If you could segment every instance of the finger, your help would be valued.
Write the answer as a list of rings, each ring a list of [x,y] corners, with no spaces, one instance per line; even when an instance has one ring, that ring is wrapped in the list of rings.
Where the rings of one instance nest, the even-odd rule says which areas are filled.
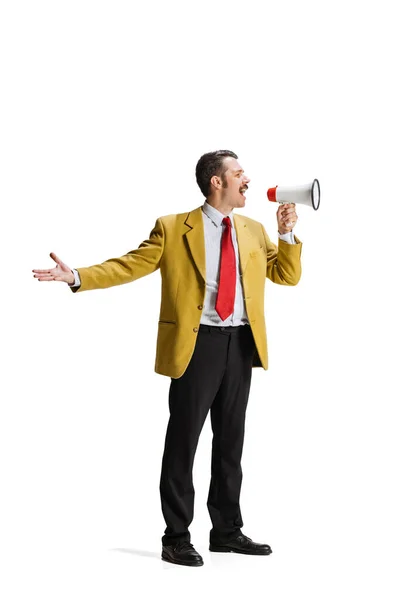
[[[54,277],[52,276],[42,276],[38,278],[38,281],[53,281],[54,279]]]
[[[32,272],[37,273],[49,273],[50,271],[50,269],[41,269],[43,270],[37,269],[33,269]]]
[[[52,269],[44,270],[39,273],[34,273],[34,277],[37,277],[45,275],[52,276],[56,275],[57,271],[56,267],[55,269]]]
[[[52,276],[53,274],[52,272],[48,270],[41,273],[36,273],[32,276],[35,278],[46,276]]]
[[[62,260],[53,252],[51,252],[50,255],[51,258],[58,264],[62,266],[65,266]]]

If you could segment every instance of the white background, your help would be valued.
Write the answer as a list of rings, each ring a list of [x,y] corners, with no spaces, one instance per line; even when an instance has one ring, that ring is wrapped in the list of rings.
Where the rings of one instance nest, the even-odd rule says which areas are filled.
[[[316,599],[406,598],[406,494],[405,280],[406,154],[405,31],[400,2],[231,2],[18,1],[3,1],[0,15],[1,73],[1,270],[2,274],[1,525],[1,598],[130,600],[137,597],[242,598],[261,596],[278,600]],[[245,533],[256,541],[270,543],[274,554],[265,558],[208,552],[210,522],[206,504],[209,482],[211,432],[208,418],[201,436],[194,467],[195,515],[191,528],[192,541],[206,563],[200,570],[170,565],[160,560],[163,521],[158,488],[168,409],[168,378],[153,373],[160,294],[160,271],[131,284],[74,295],[64,283],[33,280],[32,269],[53,267],[52,250],[71,267],[89,266],[132,250],[148,237],[158,216],[192,210],[204,202],[195,180],[195,164],[202,153],[221,148],[233,149],[251,181],[243,214],[263,222],[272,240],[277,242],[275,208],[266,198],[267,187],[321,181],[321,206],[318,212],[298,204],[296,234],[303,243],[303,276],[296,288],[266,284],[266,311],[270,369],[254,369],[246,426],[241,502]]]

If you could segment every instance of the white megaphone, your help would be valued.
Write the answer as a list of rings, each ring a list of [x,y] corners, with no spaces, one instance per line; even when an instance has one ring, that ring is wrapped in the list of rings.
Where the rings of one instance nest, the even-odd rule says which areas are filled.
[[[283,203],[298,203],[312,206],[316,211],[319,207],[320,203],[320,187],[318,179],[314,179],[312,183],[303,185],[291,186],[278,186],[268,189],[267,194],[269,201]]]

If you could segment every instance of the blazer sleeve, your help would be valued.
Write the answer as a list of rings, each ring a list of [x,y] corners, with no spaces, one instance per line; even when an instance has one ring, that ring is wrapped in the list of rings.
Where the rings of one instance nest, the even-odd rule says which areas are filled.
[[[99,264],[83,268],[77,268],[80,278],[81,283],[80,287],[70,287],[73,293],[97,289],[101,289],[123,284],[128,283],[152,273],[159,268],[161,259],[163,253],[165,237],[163,225],[160,218],[157,219],[154,227],[150,233],[150,238],[142,242],[137,249],[133,250],[118,258],[111,258]]]
[[[262,224],[261,225],[266,247],[267,261],[267,270],[266,275],[268,279],[275,283],[285,285],[295,285],[299,282],[301,275],[301,264],[300,260],[302,248],[302,244],[298,238],[294,236],[296,244],[290,244],[280,239],[277,247],[270,239]]]

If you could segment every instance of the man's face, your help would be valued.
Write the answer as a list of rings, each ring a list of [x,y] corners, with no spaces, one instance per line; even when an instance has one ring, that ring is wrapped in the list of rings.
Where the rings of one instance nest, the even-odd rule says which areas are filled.
[[[244,194],[250,181],[238,161],[231,157],[226,157],[223,162],[223,164],[227,169],[224,174],[223,178],[222,199],[224,201],[232,208],[244,207],[246,198]]]

